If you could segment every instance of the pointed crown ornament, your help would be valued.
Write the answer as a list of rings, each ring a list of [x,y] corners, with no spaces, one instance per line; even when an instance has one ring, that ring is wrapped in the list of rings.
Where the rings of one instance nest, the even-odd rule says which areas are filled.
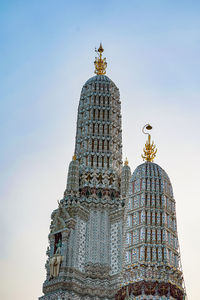
[[[156,146],[153,141],[151,143],[151,135],[143,130],[146,130],[144,129],[151,130],[152,128],[153,127],[149,124],[147,124],[143,127],[142,131],[144,134],[148,134],[148,138],[146,142],[145,147],[143,149],[144,154],[142,155],[141,155],[143,159],[144,160],[149,162],[153,162],[154,159],[156,155],[157,151]]]
[[[125,166],[128,166],[128,161],[127,156],[124,163]]]
[[[106,73],[106,69],[107,65],[106,58],[102,58],[102,54],[104,51],[101,42],[99,47],[97,51],[96,49],[94,50],[98,53],[98,57],[95,58],[94,65],[95,65],[95,69],[94,73],[98,75],[105,75]]]

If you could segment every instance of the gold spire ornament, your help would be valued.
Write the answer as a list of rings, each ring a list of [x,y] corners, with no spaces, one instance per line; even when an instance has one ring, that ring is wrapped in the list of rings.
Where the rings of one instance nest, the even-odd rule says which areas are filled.
[[[128,161],[127,156],[124,163],[125,166],[128,166]]]
[[[151,135],[147,132],[143,131],[146,129],[147,130],[151,130],[152,128],[153,127],[149,124],[147,124],[143,127],[142,131],[144,134],[148,134],[148,138],[146,142],[145,147],[143,149],[144,154],[142,155],[141,155],[143,159],[144,160],[149,162],[153,162],[154,159],[156,155],[157,151],[156,146],[153,141],[151,143]]]
[[[94,73],[98,75],[105,75],[106,73],[106,69],[107,65],[106,58],[102,58],[102,54],[104,51],[101,42],[99,47],[97,51],[96,49],[94,50],[98,53],[98,57],[95,58],[94,65],[95,65],[95,69]]]

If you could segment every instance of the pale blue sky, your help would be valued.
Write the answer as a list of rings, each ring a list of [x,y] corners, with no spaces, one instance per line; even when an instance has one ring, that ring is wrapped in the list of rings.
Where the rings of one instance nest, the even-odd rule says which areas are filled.
[[[67,177],[67,167],[73,153],[78,102],[82,86],[87,79],[93,75],[94,49],[102,40],[108,64],[107,74],[118,86],[121,94],[123,129],[123,151],[124,157],[128,156],[132,170],[142,161],[140,155],[146,138],[141,133],[142,126],[147,122],[152,122],[154,127],[153,136],[159,150],[156,162],[166,170],[172,182],[177,206],[178,225],[184,272],[189,299],[199,300],[198,292],[200,239],[199,234],[200,225],[199,218],[200,201],[199,182],[200,159],[198,153],[200,146],[199,134],[200,90],[200,2],[175,0],[145,1],[87,1],[50,0],[36,1],[0,1],[0,100],[1,107],[0,130],[1,142],[0,153],[1,173],[0,177],[1,205],[0,232],[2,245],[0,250],[1,278],[0,298],[6,300],[21,299],[19,300],[35,299],[41,295],[41,288],[45,275],[44,265],[51,211],[56,208],[57,200],[62,197]],[[11,279],[13,287],[8,289]]]

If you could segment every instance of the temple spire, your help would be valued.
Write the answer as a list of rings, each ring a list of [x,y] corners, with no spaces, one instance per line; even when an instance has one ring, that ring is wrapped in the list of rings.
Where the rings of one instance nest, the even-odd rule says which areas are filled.
[[[142,155],[141,155],[143,159],[143,160],[151,162],[153,162],[154,159],[156,155],[157,151],[156,146],[153,141],[151,143],[151,135],[143,130],[147,129],[145,130],[151,130],[152,128],[153,127],[149,124],[146,124],[143,128],[142,130],[144,134],[148,134],[148,138],[146,142],[145,147],[143,149],[144,154]]]
[[[102,54],[104,51],[101,42],[99,47],[97,51],[96,49],[94,50],[98,53],[98,57],[95,58],[94,65],[95,65],[95,69],[94,73],[98,75],[105,75],[106,73],[106,69],[107,65],[106,58],[102,58]]]

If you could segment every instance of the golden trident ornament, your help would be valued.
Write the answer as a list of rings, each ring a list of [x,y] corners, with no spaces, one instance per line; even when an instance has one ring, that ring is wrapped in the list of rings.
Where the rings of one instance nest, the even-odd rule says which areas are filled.
[[[95,69],[94,73],[98,75],[105,75],[106,73],[106,69],[107,65],[106,58],[102,58],[102,54],[104,51],[101,42],[99,47],[97,51],[96,49],[94,50],[98,53],[98,57],[95,58],[94,65],[95,65]]]
[[[156,146],[152,140],[152,144],[151,141],[151,135],[147,132],[145,132],[145,128],[147,130],[151,130],[152,128],[153,127],[149,124],[147,124],[143,127],[142,131],[144,134],[148,134],[148,138],[146,142],[145,147],[143,149],[144,154],[142,155],[141,155],[143,159],[143,160],[151,162],[153,162],[154,159],[156,155],[157,151]]]

